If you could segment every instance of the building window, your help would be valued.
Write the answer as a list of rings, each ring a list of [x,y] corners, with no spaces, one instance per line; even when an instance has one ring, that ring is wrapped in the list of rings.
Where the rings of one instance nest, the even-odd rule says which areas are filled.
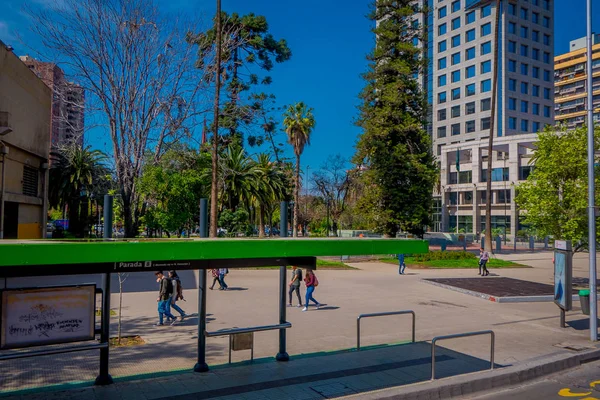
[[[532,33],[532,40],[538,42],[539,42],[540,38],[539,40],[539,31],[533,30]]]
[[[533,122],[532,123],[532,131],[533,133],[537,133],[540,132],[541,129],[539,128],[541,127],[540,122],[536,121],[535,121]]]
[[[550,82],[550,71],[548,70],[544,70],[544,76],[543,74],[544,78],[544,81],[549,82]]]
[[[508,119],[508,123],[509,129],[516,130],[517,120],[515,117],[509,117]]]
[[[516,98],[509,98],[508,101],[508,109],[512,111],[516,111],[516,102],[517,102]]]
[[[458,183],[461,184],[468,183],[472,183],[472,171],[461,171],[459,172]],[[469,193],[473,193],[471,192],[465,192],[465,194]]]
[[[465,56],[466,60],[470,60],[475,58],[475,47],[470,47],[472,48],[468,48],[465,52]]]
[[[497,192],[497,196],[498,202],[496,203],[502,204],[506,204],[510,203],[511,200],[510,199],[511,197],[509,188],[505,190],[498,190]]]
[[[485,61],[481,63],[481,69],[480,67],[481,73],[482,74],[483,74],[491,72],[491,61]]]
[[[471,78],[473,78],[476,74],[475,66],[470,66],[465,69],[465,77],[466,79]]]
[[[540,105],[537,103],[532,103],[532,114],[537,115],[539,115],[539,109]]]
[[[472,30],[468,30],[465,35],[466,37],[466,42],[470,42],[474,40],[475,40],[476,36],[475,35],[475,29],[470,29]]]
[[[443,75],[438,76],[438,87],[442,87],[446,85],[446,76],[445,74]]]
[[[535,60],[539,60],[539,49],[533,48],[532,49],[531,58]]]
[[[441,109],[439,110],[438,111],[438,121],[443,121],[447,119],[447,113],[446,109]]]
[[[480,111],[489,111],[491,108],[491,99],[489,98],[485,98],[487,99],[482,99],[480,102]]]
[[[543,21],[542,25],[546,28],[550,28],[550,18],[545,16],[544,16],[542,21]]]
[[[532,95],[535,97],[539,97],[539,91],[540,87],[537,85],[532,85]]]
[[[489,130],[490,128],[490,117],[485,117],[480,120],[480,129],[483,130]]]
[[[508,84],[508,90],[512,91],[516,91],[516,80],[514,79],[509,79]]]
[[[544,9],[548,11],[550,10],[550,0],[542,0],[542,4]]]
[[[551,95],[550,94],[551,92],[549,88],[544,88],[544,99],[549,100],[550,100]]]
[[[23,166],[22,194],[27,196],[38,197],[38,169],[27,166]]]
[[[473,83],[465,86],[466,91],[466,95],[467,97],[472,96],[476,94],[476,85]]]
[[[437,130],[437,137],[440,138],[445,138],[446,136],[446,128],[445,126],[443,127],[438,127]]]
[[[550,46],[550,35],[546,34],[544,34],[543,40],[543,44],[547,46]]]
[[[524,94],[528,94],[528,83],[526,82],[521,82],[521,93]]]
[[[528,74],[528,69],[529,65],[524,63],[521,63],[521,69],[520,67],[521,73],[521,74],[527,76]]]
[[[439,92],[438,95],[438,104],[442,104],[446,102],[447,98],[446,92]]]
[[[527,113],[529,109],[529,105],[528,101],[522,100],[521,101],[521,112],[523,113]]]
[[[453,71],[451,74],[451,83],[460,82],[461,78],[460,77],[460,70],[456,70],[458,71]]]
[[[456,18],[451,21],[452,30],[454,30],[459,29],[461,25],[460,22],[460,17]]]
[[[509,72],[516,72],[516,70],[517,62],[514,60],[508,60],[508,68]]]
[[[460,0],[456,0],[458,1],[454,1],[451,6],[452,12],[456,12],[460,10]]]
[[[465,115],[470,115],[475,113],[475,102],[469,102],[471,103],[466,103],[465,108]]]
[[[531,173],[533,169],[533,167],[531,166],[521,166],[519,169],[519,180],[527,180],[528,177]]]
[[[548,52],[544,52],[543,57],[543,62],[547,64],[550,64],[550,53]]]
[[[489,42],[482,43],[481,46],[481,55],[485,55],[491,53],[491,42],[487,41]]]
[[[441,40],[443,41],[438,42],[438,52],[443,52],[447,50],[447,45],[446,40]]]
[[[520,10],[520,18],[523,20],[528,20],[528,9],[522,7]]]
[[[491,221],[492,229],[502,228],[506,233],[510,232],[511,224],[510,219],[511,221],[511,216],[491,216]],[[486,230],[486,216],[480,216],[481,233]]]
[[[521,44],[520,49],[520,55],[526,57],[527,57],[529,52],[528,51],[528,46],[526,45]]]
[[[489,92],[491,89],[491,81],[490,79],[486,79],[486,80],[481,81],[481,91],[482,93]]]
[[[516,23],[512,22],[509,22],[508,25],[508,33],[511,34],[516,34]]]
[[[511,15],[516,16],[517,14],[516,9],[516,5],[512,3],[509,2],[508,5],[508,13]]]
[[[516,42],[514,41],[509,41],[508,44],[508,52],[512,53],[516,53]]]
[[[549,118],[551,117],[551,108],[548,106],[544,106],[544,117]]]
[[[539,13],[535,12],[532,12],[532,22],[538,24],[539,24]]]
[[[454,118],[460,117],[460,107],[458,104],[457,106],[453,106],[451,109],[451,117]]]
[[[521,131],[524,132],[528,132],[529,125],[529,121],[524,119],[522,119],[521,122]]]
[[[465,123],[465,132],[467,133],[471,133],[475,132],[475,120],[470,120]]]
[[[455,124],[451,125],[451,135],[453,136],[460,135],[460,124]]]
[[[481,26],[481,37],[486,36],[491,34],[491,23],[487,23]]]
[[[447,8],[448,7],[444,6],[440,8],[439,7],[438,14],[438,18],[442,18],[446,16],[447,14]]]
[[[447,30],[447,26],[446,23],[445,23],[438,25],[438,35],[442,35],[446,34]]]
[[[484,18],[491,15],[491,6],[489,5],[484,5],[486,6],[481,7],[481,18]]]
[[[466,14],[466,24],[469,24],[475,22],[476,18],[475,11],[472,11]]]
[[[460,99],[460,88],[456,88],[451,90],[451,96],[452,100],[455,100]]]
[[[452,37],[451,42],[452,48],[460,46],[460,35],[455,35],[457,36]]]
[[[438,60],[438,70],[446,68],[446,57],[444,57],[439,59]]]
[[[521,38],[523,38],[527,39],[528,37],[528,27],[522,26],[520,28],[520,34]]]
[[[460,52],[458,52],[453,54],[452,53],[451,60],[451,65],[455,65],[460,63]]]

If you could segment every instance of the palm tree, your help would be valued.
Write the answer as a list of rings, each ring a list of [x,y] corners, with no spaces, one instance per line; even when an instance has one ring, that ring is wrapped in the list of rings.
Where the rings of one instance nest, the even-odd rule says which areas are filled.
[[[294,197],[293,234],[294,238],[298,236],[299,193],[300,179],[300,157],[304,150],[305,146],[310,144],[310,136],[316,124],[313,114],[313,109],[306,106],[302,101],[294,105],[290,105],[284,113],[284,119],[283,123],[288,137],[288,141],[293,147],[296,158]]]
[[[254,203],[259,211],[258,215],[259,221],[259,237],[265,237],[265,218],[266,210],[274,203],[284,198],[286,193],[285,180],[285,176],[279,166],[271,162],[269,154],[261,153],[257,155],[255,162],[256,172],[254,186],[255,191],[254,196]]]
[[[92,150],[91,146],[81,147],[76,144],[72,144],[51,153],[52,165],[49,174],[49,202],[52,207],[63,207],[67,205],[69,212],[69,230],[79,236],[83,235],[86,226],[79,222],[87,220],[87,196],[97,187],[105,183],[108,171],[105,165],[106,155],[98,150]]]

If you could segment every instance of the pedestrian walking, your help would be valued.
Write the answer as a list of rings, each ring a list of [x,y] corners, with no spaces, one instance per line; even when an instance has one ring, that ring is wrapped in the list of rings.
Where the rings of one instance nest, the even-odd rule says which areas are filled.
[[[486,265],[489,260],[489,252],[485,251],[483,247],[480,248],[479,267],[479,275],[483,276],[487,276],[489,275],[489,271],[487,270]]]
[[[172,284],[171,280],[164,276],[163,271],[157,271],[155,275],[160,284],[159,291],[159,297],[157,298],[158,306],[159,321],[155,326],[162,326],[164,317],[175,319],[175,317],[170,313],[170,309],[167,308],[170,301],[170,295],[172,292]]]
[[[313,297],[313,293],[315,289],[319,283],[317,278],[313,271],[307,268],[306,273],[305,281],[306,289],[305,302],[305,306],[302,311],[308,311],[309,301],[311,300],[316,304],[316,309],[320,309],[320,303]]]
[[[219,277],[219,269],[211,269],[211,275],[212,273],[213,280],[212,284],[209,289],[212,290],[214,289],[215,283],[219,282],[219,287],[222,288]]]
[[[289,302],[288,306],[292,308],[292,298],[294,291],[296,294],[298,299],[298,303],[297,307],[302,307],[302,304],[300,292],[300,286],[303,279],[302,274],[302,270],[296,266],[292,266],[292,279],[289,285],[290,289],[289,290]]]
[[[404,254],[398,254],[397,256],[399,264],[399,274],[403,275],[406,267],[405,261],[405,257]]]
[[[187,317],[186,313],[175,303],[179,300],[185,301],[183,294],[183,288],[179,277],[175,270],[171,270],[169,273],[169,279],[171,279],[173,289],[171,294],[171,298],[170,305],[174,309],[180,314],[181,321],[183,321],[185,317]],[[172,323],[175,324],[175,321]]]
[[[219,269],[219,282],[221,286],[219,290],[226,290],[228,289],[228,285],[225,283],[224,279],[227,274],[228,276],[229,271],[228,268],[223,268]]]

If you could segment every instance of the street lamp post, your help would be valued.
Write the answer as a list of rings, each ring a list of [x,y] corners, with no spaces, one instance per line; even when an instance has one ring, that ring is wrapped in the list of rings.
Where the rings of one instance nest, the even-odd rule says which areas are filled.
[[[588,208],[589,274],[590,304],[590,339],[594,342],[598,341],[597,322],[597,288],[596,282],[597,278],[596,267],[596,238],[595,203],[595,186],[594,163],[595,144],[594,135],[593,106],[592,45],[592,4],[591,0],[587,0],[587,61],[586,65],[587,73],[587,115],[588,137]]]

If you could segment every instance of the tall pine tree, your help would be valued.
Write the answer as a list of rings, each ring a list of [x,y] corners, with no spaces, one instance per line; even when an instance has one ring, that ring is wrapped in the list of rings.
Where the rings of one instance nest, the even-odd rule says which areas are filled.
[[[412,0],[376,0],[374,10],[369,17],[375,24],[376,45],[372,53],[366,57],[370,62],[368,70],[363,76],[367,84],[361,93],[362,103],[357,123],[363,130],[358,142],[354,161],[361,166],[360,178],[363,182],[364,191],[359,203],[359,209],[374,230],[393,237],[400,230],[422,235],[430,220],[433,189],[438,171],[432,151],[431,140],[425,129],[427,118],[427,102],[417,74],[427,73],[425,57],[421,49],[413,44],[414,37],[425,42],[424,31],[415,18],[421,10],[417,8]]]

